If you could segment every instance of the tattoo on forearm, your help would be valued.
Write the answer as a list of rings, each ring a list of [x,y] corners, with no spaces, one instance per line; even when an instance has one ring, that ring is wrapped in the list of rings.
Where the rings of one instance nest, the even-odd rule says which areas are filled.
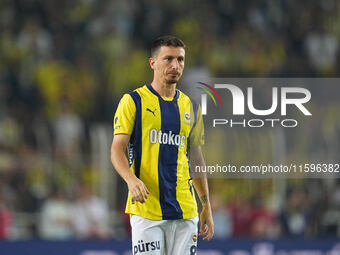
[[[209,201],[208,196],[206,195],[204,195],[200,197],[200,201],[202,205],[208,203]]]

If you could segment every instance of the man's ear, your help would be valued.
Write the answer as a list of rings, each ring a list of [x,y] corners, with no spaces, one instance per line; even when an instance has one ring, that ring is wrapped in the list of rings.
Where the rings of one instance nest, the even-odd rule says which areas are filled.
[[[151,57],[150,56],[149,61],[150,66],[154,71],[155,67],[155,59]]]

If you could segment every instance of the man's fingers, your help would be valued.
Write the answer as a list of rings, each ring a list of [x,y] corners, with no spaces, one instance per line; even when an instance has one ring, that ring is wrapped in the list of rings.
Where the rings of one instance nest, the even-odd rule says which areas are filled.
[[[140,197],[141,201],[145,202],[145,200],[146,200],[148,196],[147,195],[147,191],[145,186],[144,185],[139,187],[138,188],[138,196]]]
[[[148,198],[148,195],[149,193],[146,187],[144,185],[142,192],[143,197],[146,199]]]
[[[205,224],[202,226],[201,224],[200,231],[199,235],[202,236],[202,235],[206,235],[208,231],[208,228],[206,224]]]
[[[207,233],[203,235],[205,236],[201,239],[206,240],[210,241],[212,237],[212,236],[211,232],[207,231]]]
[[[212,238],[214,233],[213,226],[207,224],[203,224],[203,227],[202,224],[201,224],[199,236],[203,236],[202,240],[206,240],[210,241]]]
[[[145,202],[142,196],[138,196],[134,198],[134,201],[144,203]]]
[[[201,231],[199,232],[203,233],[206,233],[208,230],[207,225],[204,224],[202,228],[200,229]]]
[[[137,191],[136,192],[136,197],[135,197],[138,202],[144,203],[146,198],[147,198],[147,194],[146,196],[143,191],[143,187],[139,187]]]
[[[142,203],[146,202],[145,201],[145,200],[142,194],[140,194],[137,196],[137,200]]]
[[[206,239],[210,241],[212,239],[213,233],[212,229],[211,228],[208,232],[207,237],[206,235]]]
[[[149,194],[149,192],[147,188],[143,182],[141,180],[139,184],[137,187],[139,194],[140,194],[144,197],[147,198],[147,194]]]
[[[211,235],[207,235],[201,239],[210,241],[211,239]]]
[[[212,238],[214,234],[214,231],[213,226],[209,225],[205,226],[207,227],[205,237],[204,235],[203,240],[208,240],[209,242]]]
[[[141,196],[139,191],[135,190],[133,190],[132,192],[131,190],[132,202],[132,203],[137,202],[135,201],[140,202],[142,201],[140,200],[144,197]]]
[[[130,189],[130,191],[132,199],[132,203],[137,202],[135,201],[139,202],[144,203],[148,197],[149,192],[150,193],[142,181],[138,180]]]

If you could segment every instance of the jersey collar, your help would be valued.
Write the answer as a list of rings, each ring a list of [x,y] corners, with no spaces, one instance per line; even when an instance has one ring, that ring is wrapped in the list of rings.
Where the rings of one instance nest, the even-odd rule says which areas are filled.
[[[147,88],[154,94],[158,97],[162,99],[163,100],[164,100],[158,93],[158,92],[154,90],[154,88],[150,85],[152,84],[147,84]],[[179,96],[179,92],[176,88],[176,93],[172,101],[175,100],[177,100]]]

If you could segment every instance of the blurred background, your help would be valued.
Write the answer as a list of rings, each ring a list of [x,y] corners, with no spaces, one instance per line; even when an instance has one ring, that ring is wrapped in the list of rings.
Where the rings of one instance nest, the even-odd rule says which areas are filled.
[[[111,165],[109,151],[112,139],[112,119],[119,100],[124,93],[151,81],[152,75],[148,65],[149,47],[153,39],[163,34],[175,34],[186,43],[186,67],[182,83],[190,86],[195,77],[335,77],[340,75],[339,41],[340,37],[340,15],[339,2],[335,0],[279,0],[275,1],[171,0],[158,1],[152,0],[99,1],[91,0],[0,0],[0,239],[11,240],[36,239],[56,240],[129,239],[129,219],[124,213],[127,188]],[[280,180],[210,179],[211,195],[216,228],[214,238],[223,240],[237,238],[263,239],[340,237],[340,182],[336,179],[301,179]],[[321,113],[325,121],[316,120],[298,132],[297,136],[305,135],[303,142],[296,142],[293,150],[276,153],[277,158],[316,159],[329,155],[338,160],[340,139],[339,100],[323,108]],[[239,146],[228,154],[237,164],[243,161],[257,147]],[[246,143],[250,134],[233,130],[228,140],[231,145]],[[273,160],[272,147],[268,146],[262,150],[265,160]],[[221,157],[225,154],[209,155],[209,149],[205,149],[208,161]],[[267,141],[267,133],[257,133],[257,141]],[[219,143],[222,134],[215,134],[210,141]],[[318,138],[314,143],[307,142],[312,135]],[[279,136],[281,143],[285,143],[285,136]],[[337,87],[332,93],[340,93]]]

